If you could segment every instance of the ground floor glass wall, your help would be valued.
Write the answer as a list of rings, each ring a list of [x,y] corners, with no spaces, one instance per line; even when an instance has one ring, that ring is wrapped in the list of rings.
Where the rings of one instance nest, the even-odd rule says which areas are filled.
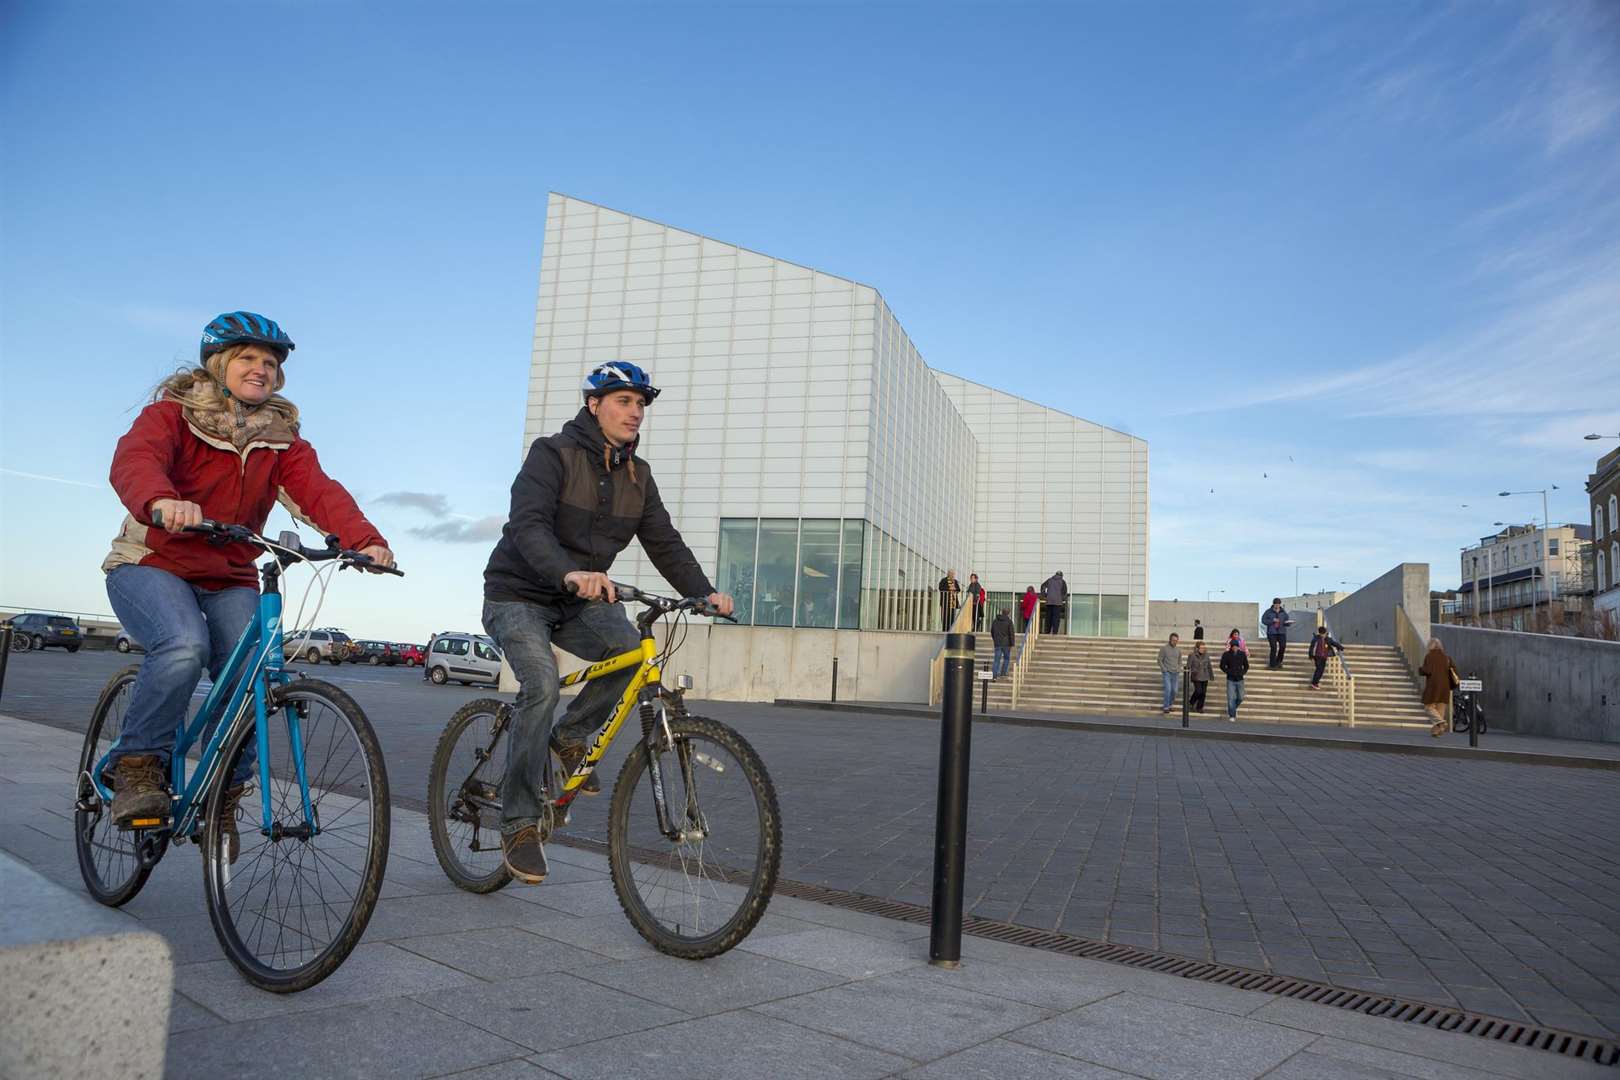
[[[865,525],[861,520],[818,519],[722,519],[720,530],[717,588],[735,597],[737,619],[745,625],[858,629],[861,624],[861,586]]]

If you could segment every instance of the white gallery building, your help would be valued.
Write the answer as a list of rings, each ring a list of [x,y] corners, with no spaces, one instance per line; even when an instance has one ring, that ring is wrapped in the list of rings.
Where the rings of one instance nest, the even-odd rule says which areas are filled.
[[[1148,623],[1148,450],[1146,441],[928,367],[876,288],[555,193],[548,202],[524,443],[556,431],[579,410],[582,374],[595,364],[621,357],[646,367],[663,393],[643,424],[642,448],[676,524],[719,588],[738,597],[740,619],[755,629],[709,627],[681,670],[707,669],[711,696],[753,698],[827,690],[831,656],[841,656],[840,695],[908,698],[939,639],[938,583],[947,568],[979,574],[998,606],[1061,569],[1070,587],[1069,634],[1143,637]],[[613,576],[657,590],[665,585],[637,545],[615,564]]]

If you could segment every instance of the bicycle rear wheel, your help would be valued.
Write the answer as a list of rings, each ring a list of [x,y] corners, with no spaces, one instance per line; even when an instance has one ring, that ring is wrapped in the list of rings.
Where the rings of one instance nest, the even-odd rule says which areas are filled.
[[[140,891],[151,873],[151,865],[144,865],[138,850],[140,833],[119,829],[113,824],[109,805],[103,801],[87,775],[119,739],[139,667],[133,666],[118,671],[105,687],[94,710],[81,753],[77,777],[74,840],[81,875],[90,894],[99,902],[115,908],[129,901]]]
[[[705,959],[729,950],[746,937],[763,914],[774,889],[781,853],[781,828],[776,793],[762,762],[746,741],[730,728],[709,718],[682,716],[669,718],[673,747],[656,755],[671,825],[683,835],[672,841],[659,828],[645,742],[631,750],[614,787],[608,829],[610,871],[615,890],[632,925],[659,951],[689,959]]]
[[[380,746],[364,713],[344,691],[330,684],[305,677],[273,691],[268,719],[270,829],[263,828],[264,795],[258,791],[258,763],[239,811],[240,851],[235,864],[229,861],[218,809],[239,763],[256,745],[256,724],[243,725],[222,752],[223,765],[210,790],[203,836],[204,885],[211,919],[224,951],[250,983],[272,992],[294,992],[313,986],[337,969],[361,937],[376,903],[386,867],[390,825],[388,784]],[[308,829],[290,736],[294,718],[301,729],[306,775],[315,831]]]
[[[496,699],[477,699],[466,704],[453,715],[439,740],[431,766],[428,794],[430,830],[435,853],[448,878],[460,888],[476,893],[489,893],[504,887],[512,878],[502,862],[499,795],[505,772],[507,725],[504,703]]]

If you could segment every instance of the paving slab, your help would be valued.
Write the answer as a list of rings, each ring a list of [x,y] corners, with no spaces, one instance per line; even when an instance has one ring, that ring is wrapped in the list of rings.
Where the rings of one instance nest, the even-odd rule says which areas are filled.
[[[659,955],[602,966],[580,973],[580,977],[676,1008],[690,1015],[703,1015],[737,1009],[782,998],[792,998],[845,981],[838,976],[738,949],[702,962]]]
[[[418,996],[416,1001],[531,1051],[548,1051],[673,1023],[689,1018],[691,1014],[564,973],[553,974]]]
[[[926,1066],[910,1070],[902,1074],[902,1080],[1055,1080],[1119,1080],[1135,1075],[1002,1039],[994,1039],[940,1059]]]

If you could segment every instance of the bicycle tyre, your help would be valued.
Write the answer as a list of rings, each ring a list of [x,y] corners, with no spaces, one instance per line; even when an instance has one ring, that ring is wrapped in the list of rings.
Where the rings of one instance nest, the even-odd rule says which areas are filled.
[[[256,764],[248,796],[242,800],[241,850],[235,867],[220,855],[222,831],[217,812],[240,756],[256,739],[256,724],[244,724],[221,753],[223,763],[209,791],[203,831],[203,877],[210,918],[224,952],[249,983],[271,992],[292,993],[316,985],[338,968],[359,941],[375,907],[386,870],[390,830],[389,791],[381,747],[364,712],[342,689],[328,683],[306,677],[276,688],[270,698],[267,738],[271,739],[271,770],[275,824],[297,826],[305,820],[289,747],[276,743],[287,731],[284,708],[300,709],[311,803],[322,832],[307,838],[265,836],[253,823],[263,811]],[[318,921],[306,911],[317,899],[324,910],[328,892],[347,892],[348,909],[335,912],[317,910]],[[279,965],[280,947],[288,932],[313,944],[298,949],[295,962]],[[257,885],[266,882],[266,908],[246,911]],[[260,954],[269,923],[278,926],[269,959]],[[363,805],[370,818],[338,827],[338,823]],[[296,902],[292,894],[314,877],[313,895]],[[326,774],[334,759],[340,762],[336,776]],[[334,742],[346,736],[344,748],[333,750]],[[323,885],[317,876],[330,873],[331,882]],[[281,882],[282,870],[291,869],[291,879]],[[322,813],[327,803],[336,813]],[[268,853],[271,866],[261,865]]]
[[[512,880],[497,849],[492,857],[476,861],[469,857],[477,854],[456,835],[464,825],[472,825],[472,840],[476,840],[482,821],[466,822],[452,804],[460,800],[460,789],[464,779],[477,773],[484,763],[480,762],[463,775],[469,760],[456,752],[463,736],[479,719],[488,718],[492,723],[506,705],[497,699],[475,699],[455,712],[438,740],[431,766],[428,793],[430,831],[435,855],[448,878],[460,889],[479,894],[496,892]],[[492,762],[504,736],[504,732],[485,747]],[[500,822],[493,823],[492,833],[498,846]],[[447,790],[453,770],[456,775],[455,790]],[[499,786],[498,776],[490,781]],[[504,759],[498,767],[504,773]]]
[[[95,810],[74,809],[74,844],[81,875],[92,898],[105,905],[118,908],[137,895],[151,874],[151,866],[143,868],[136,850],[135,833],[118,830],[111,820],[109,804],[103,804],[87,783],[86,774],[121,735],[122,711],[117,708],[122,698],[127,708],[127,690],[132,690],[139,665],[119,670],[104,688],[95,707],[80,756],[76,785],[80,802],[94,800]]]
[[[686,786],[677,758],[684,743],[694,751],[700,740],[725,751],[739,769],[742,783],[751,797],[752,807],[725,804],[738,796],[732,792],[701,807],[710,829],[695,848],[685,839],[677,845],[658,833],[650,797],[638,811],[644,827],[633,830],[631,805],[639,790],[650,790],[651,784],[640,783],[649,763],[645,742],[634,747],[619,771],[609,812],[608,833],[610,876],[624,912],[638,932],[660,952],[687,959],[705,959],[724,953],[742,941],[761,918],[773,893],[781,857],[780,811],[775,789],[760,757],[740,734],[718,721],[699,716],[670,716],[669,726],[676,748],[662,754],[661,772],[672,815]],[[724,891],[743,888],[734,913],[711,929],[702,922],[702,898],[678,902],[678,917],[691,919],[695,925],[669,924],[645,894],[661,888],[673,893],[675,889],[657,884],[677,863],[689,889],[693,886],[690,868],[697,863],[699,884],[706,884],[719,904]],[[744,836],[743,845],[732,849],[735,862],[752,857],[752,869],[745,871],[719,863],[707,867],[705,849],[719,817],[723,817],[722,831],[733,829]],[[758,835],[751,844],[745,839],[750,817]],[[638,878],[637,867],[651,867],[650,874]],[[717,778],[725,773],[709,765]]]

